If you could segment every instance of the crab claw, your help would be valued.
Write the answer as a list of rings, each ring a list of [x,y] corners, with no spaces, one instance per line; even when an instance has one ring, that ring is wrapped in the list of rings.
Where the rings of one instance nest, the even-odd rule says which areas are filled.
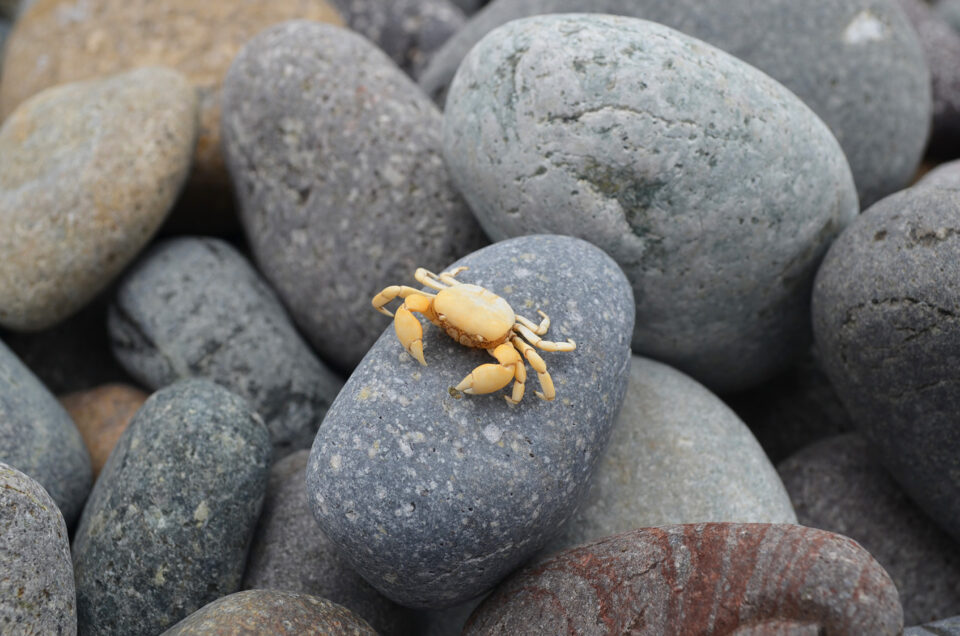
[[[426,366],[426,364],[423,353],[423,343],[422,339],[423,333],[422,326],[419,321],[404,305],[397,309],[394,319],[394,325],[398,339],[407,352],[417,360],[421,365]]]
[[[479,365],[454,388],[468,394],[485,394],[497,391],[505,387],[515,376],[514,370],[499,364],[490,364]]]

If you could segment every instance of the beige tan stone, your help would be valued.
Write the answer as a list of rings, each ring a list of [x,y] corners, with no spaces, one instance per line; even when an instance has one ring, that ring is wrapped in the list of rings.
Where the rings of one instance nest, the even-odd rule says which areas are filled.
[[[90,453],[94,479],[97,477],[118,439],[149,395],[137,388],[122,384],[108,384],[93,389],[71,393],[60,397],[59,401],[72,418]]]
[[[200,106],[200,129],[194,166],[184,198],[192,216],[200,216],[230,206],[231,193],[220,149],[220,86],[231,61],[246,41],[272,24],[297,18],[343,25],[342,17],[323,0],[62,0],[38,0],[23,13],[7,41],[0,92],[0,112],[6,117],[23,99],[56,84],[103,76],[138,67],[167,66],[183,72],[197,89]]]
[[[144,68],[103,79],[64,85],[46,90],[20,105],[0,129],[0,325],[25,332],[45,329],[75,313],[111,282],[148,242],[167,215],[187,175],[196,137],[196,95],[183,75],[167,68]]]

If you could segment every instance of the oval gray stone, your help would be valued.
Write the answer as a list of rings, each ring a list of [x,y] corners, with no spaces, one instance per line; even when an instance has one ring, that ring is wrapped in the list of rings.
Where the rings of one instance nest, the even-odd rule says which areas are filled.
[[[960,190],[960,159],[955,161],[947,162],[939,165],[926,174],[917,182],[916,186],[924,186],[931,185],[951,189]]]
[[[76,598],[67,527],[57,505],[41,485],[23,473],[0,461],[0,573],[0,632],[7,634],[49,634],[68,635],[77,633]]]
[[[205,379],[184,380],[151,395],[122,435],[97,480],[73,540],[79,629],[84,634],[158,633],[210,602],[239,589],[246,556],[265,493],[271,449],[269,434],[262,421],[240,397]]]
[[[103,79],[61,85],[41,92],[18,106],[0,128],[0,238],[0,324],[12,329],[32,331],[47,328],[76,312],[107,286],[149,241],[166,217],[187,175],[196,140],[197,106],[195,91],[181,74],[166,68],[143,68]]]
[[[489,34],[466,58],[452,86],[444,120],[444,150],[452,175],[492,240],[541,231],[578,236],[598,245],[616,260],[632,283],[637,312],[632,351],[671,364],[716,391],[730,391],[759,383],[786,367],[805,347],[809,329],[809,291],[816,268],[831,239],[857,214],[857,197],[844,155],[826,126],[790,92],[752,67],[710,46],[661,25],[630,18],[577,14],[535,17],[512,22]]]
[[[370,292],[407,277],[418,266],[437,269],[485,242],[475,220],[450,183],[441,155],[441,116],[433,105],[387,56],[359,35],[332,26],[306,22],[290,22],[267,30],[250,41],[235,60],[225,81],[223,115],[225,151],[241,208],[243,224],[260,268],[284,301],[297,324],[324,359],[346,370],[356,365],[383,329],[380,315],[370,310]]]
[[[28,475],[42,485],[57,504],[68,526],[73,526],[91,489],[92,471],[89,453],[73,421],[56,399],[21,361],[0,341],[0,461],[9,465]]]
[[[576,340],[576,351],[541,354],[556,385],[556,401],[547,404],[533,396],[538,377],[528,368],[526,397],[515,407],[504,401],[504,392],[491,395],[462,395],[453,389],[472,369],[493,359],[484,351],[467,349],[429,324],[423,338],[427,367],[422,367],[402,349],[390,325],[348,381],[318,432],[307,469],[307,490],[313,512],[324,532],[365,579],[395,602],[414,607],[448,607],[480,595],[546,543],[572,513],[605,446],[624,395],[629,369],[633,303],[628,283],[615,263],[596,247],[574,238],[538,235],[496,243],[455,263],[471,268],[459,275],[461,282],[480,285],[504,298],[521,315],[531,317],[541,308],[553,321],[545,337],[554,341]],[[410,282],[410,275],[393,283]]]
[[[438,49],[455,33],[464,26],[466,19],[463,12],[456,3],[449,0],[330,0],[351,28],[376,44],[401,68],[408,72],[424,67],[429,61],[431,55]]]
[[[884,568],[897,586],[906,624],[916,624],[950,616],[960,610],[960,545],[943,531],[911,501],[878,462],[871,457],[871,449],[860,435],[850,434],[821,441],[799,452],[779,465],[779,472],[794,504],[800,524],[845,535],[863,546]]]
[[[801,3],[784,0],[731,0],[705,3],[700,0],[528,0],[494,0],[434,54],[432,62],[420,75],[420,85],[430,94],[441,100],[463,58],[487,33],[509,21],[538,14],[574,12],[597,12],[635,17],[661,23],[709,43],[764,71],[798,96],[830,127],[848,157],[863,207],[908,185],[925,150],[931,116],[930,76],[918,38],[895,0],[813,0]]]
[[[704,522],[797,523],[797,519],[785,488],[765,453],[744,423],[721,400],[691,378],[663,364],[634,355],[626,395],[607,450],[598,465],[584,503],[559,537],[550,543],[549,551],[558,551],[605,537],[645,527]]]
[[[330,601],[305,594],[274,590],[252,590],[237,593],[221,598],[205,606],[165,632],[162,636],[226,636],[236,634],[268,634],[272,636],[327,635],[332,636],[376,636],[376,632],[367,623],[347,609]]]
[[[825,370],[857,426],[877,450],[879,459],[914,501],[954,537],[960,539],[960,474],[956,469],[960,439],[955,419],[960,407],[956,361],[960,355],[960,201],[958,190],[941,187],[915,187],[882,200],[862,215],[833,244],[817,276],[813,297],[814,330]]]
[[[181,238],[159,244],[127,275],[118,289],[108,317],[112,351],[132,376],[145,385],[156,390],[186,377],[205,377],[247,399],[267,425],[274,446],[274,459],[310,446],[327,408],[342,387],[342,381],[322,364],[299,335],[276,296],[242,255],[228,244],[217,239]]]
[[[416,632],[413,612],[395,604],[381,595],[353,570],[335,547],[319,529],[310,509],[304,484],[309,451],[303,450],[289,455],[272,466],[262,512],[252,544],[242,585],[244,589],[281,590],[306,594],[328,600],[343,606],[368,622],[383,636],[402,636]]]

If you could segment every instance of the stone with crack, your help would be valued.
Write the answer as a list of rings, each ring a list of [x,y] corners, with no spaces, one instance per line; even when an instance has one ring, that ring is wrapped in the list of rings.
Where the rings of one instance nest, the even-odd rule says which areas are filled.
[[[879,459],[915,502],[953,536],[960,539],[960,439],[955,420],[960,408],[956,363],[960,349],[960,186],[921,185],[888,197],[867,210],[834,242],[818,274],[813,295],[814,330],[825,370],[856,425],[876,449]]]
[[[633,352],[669,363],[717,392],[745,388],[771,377],[804,351],[809,331],[809,293],[816,267],[831,240],[857,215],[858,203],[851,172],[840,146],[825,124],[791,92],[756,69],[703,42],[653,22],[595,14],[538,16],[514,21],[488,34],[465,59],[450,90],[444,117],[444,152],[452,176],[489,236],[494,240],[541,231],[572,235],[594,242],[616,260],[632,283],[637,310]]]

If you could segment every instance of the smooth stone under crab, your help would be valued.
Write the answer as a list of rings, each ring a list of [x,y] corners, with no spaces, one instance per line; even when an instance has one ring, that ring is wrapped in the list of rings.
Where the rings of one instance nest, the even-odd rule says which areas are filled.
[[[502,398],[513,394],[466,395],[453,386],[472,369],[491,358],[486,352],[461,346],[440,329],[423,330],[424,368],[402,347],[386,319],[385,329],[331,406],[315,440],[307,468],[307,494],[321,529],[353,567],[380,592],[402,605],[423,608],[450,607],[484,593],[543,546],[573,512],[606,445],[626,391],[634,308],[629,282],[610,257],[589,243],[571,237],[536,235],[504,241],[469,255],[449,268],[468,266],[460,281],[481,287],[499,296],[520,314],[542,310],[552,318],[551,338],[576,340],[576,351],[542,353],[555,385],[555,401],[528,399],[512,405]]]

